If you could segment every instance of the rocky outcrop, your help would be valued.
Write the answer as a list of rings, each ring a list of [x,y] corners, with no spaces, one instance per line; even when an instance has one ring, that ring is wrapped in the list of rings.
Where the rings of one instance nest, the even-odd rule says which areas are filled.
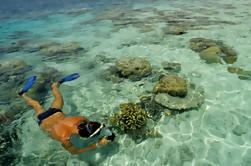
[[[193,84],[189,84],[187,88],[188,88],[187,94],[186,96],[182,98],[180,97],[176,97],[172,96],[167,93],[160,93],[155,96],[154,99],[155,102],[163,106],[172,110],[185,110],[194,108],[198,108],[204,101],[204,91],[201,87],[197,87]]]

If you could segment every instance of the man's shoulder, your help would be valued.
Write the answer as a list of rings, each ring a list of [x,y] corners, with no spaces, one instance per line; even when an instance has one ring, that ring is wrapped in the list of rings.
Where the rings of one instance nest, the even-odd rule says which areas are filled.
[[[83,121],[89,122],[87,121],[90,121],[85,118],[80,116],[75,116],[73,117],[67,117],[67,121],[68,120],[75,123],[79,123]]]

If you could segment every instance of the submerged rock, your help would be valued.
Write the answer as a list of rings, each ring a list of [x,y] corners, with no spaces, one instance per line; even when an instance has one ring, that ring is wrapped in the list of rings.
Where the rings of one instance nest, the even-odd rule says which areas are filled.
[[[214,40],[201,38],[192,38],[190,41],[190,47],[193,51],[201,53],[200,54],[200,58],[205,60],[206,62],[211,63],[222,63],[222,60],[229,64],[230,64],[234,63],[237,59],[237,53],[231,48],[225,45],[222,41],[218,40]]]
[[[34,39],[30,40],[29,40],[25,42],[22,46],[23,47],[23,51],[31,53],[33,52],[37,52],[41,50],[41,49],[48,48],[48,47],[57,45],[59,44],[53,41],[47,40],[49,41],[45,40],[47,41],[33,40]],[[18,42],[22,42],[22,43],[24,42],[20,41]]]
[[[237,61],[237,53],[231,48],[223,45],[222,47],[221,45],[221,51],[224,53],[222,59],[223,57],[223,59],[226,63],[231,64]]]
[[[185,97],[187,94],[187,89],[186,80],[176,75],[172,74],[168,74],[161,78],[161,79],[155,86],[153,90],[154,93],[167,93],[172,96]]]
[[[200,58],[205,60],[209,63],[221,63],[221,59],[219,55],[221,54],[221,49],[219,47],[215,46],[212,46],[200,52]]]
[[[206,49],[212,46],[217,46],[217,44],[215,40],[208,39],[202,38],[194,38],[190,39],[190,47],[193,51],[197,52],[201,52],[201,51]]]
[[[52,42],[51,45],[47,45],[41,46],[39,47],[43,47],[40,51],[42,55],[46,55],[43,58],[44,61],[49,60],[47,61],[53,60],[57,62],[63,62],[66,60],[68,60],[78,56],[80,52],[84,50],[85,49],[81,47],[79,43],[75,42],[67,43],[60,44],[62,43],[56,43]]]
[[[116,73],[121,77],[132,79],[140,78],[146,76],[150,74],[152,70],[150,63],[146,60],[142,58],[138,57],[125,57],[127,58],[122,58],[117,61],[116,64]]]
[[[1,83],[0,92],[1,90],[0,97],[0,102],[4,104],[9,104],[12,100],[18,96],[16,91],[20,85],[24,82],[25,74],[27,72],[31,70],[31,66],[26,65],[23,60],[12,60],[10,61],[6,61],[0,62],[0,85]]]
[[[22,48],[20,44],[14,42],[14,43],[2,45],[0,45],[0,54],[4,54],[16,52],[20,50],[22,49],[20,48]]]
[[[140,103],[138,103],[142,106],[141,107],[147,111],[148,118],[150,118],[154,120],[154,121],[158,121],[162,116],[162,114],[161,114],[164,110],[165,108],[159,104],[154,101],[152,96],[142,96],[140,99]]]
[[[31,68],[31,67],[25,64],[24,61],[20,60],[8,60],[10,61],[6,61],[0,62],[0,81],[8,81],[9,77],[12,76],[22,74],[30,70]]]
[[[242,69],[242,68],[233,67],[229,66],[228,69],[228,70],[230,73],[234,73],[238,74],[239,79],[244,80],[251,80],[251,71],[247,71]]]
[[[41,49],[41,51],[42,53],[48,56],[55,56],[61,54],[73,54],[78,52],[79,51],[83,50],[82,46],[81,48],[80,45],[80,44],[76,42],[72,42],[70,43],[58,44],[52,43],[52,45],[44,46],[45,47]]]
[[[194,108],[198,108],[204,101],[204,91],[202,87],[198,87],[193,84],[189,84],[187,87],[188,91],[186,96],[182,98],[178,97],[174,97],[166,93],[161,93],[157,94],[154,98],[155,102],[156,102],[161,105],[170,109],[177,110],[185,110]]]
[[[171,26],[169,27],[163,28],[164,33],[167,34],[177,35],[181,35],[186,33],[185,29],[180,27]]]
[[[240,136],[247,133],[248,131],[248,130],[245,126],[238,125],[236,126],[235,127],[232,131],[233,133],[234,134],[238,136]]]
[[[166,61],[162,62],[161,64],[165,70],[167,70],[171,72],[180,72],[181,70],[181,64],[180,63],[170,62],[164,62]]]

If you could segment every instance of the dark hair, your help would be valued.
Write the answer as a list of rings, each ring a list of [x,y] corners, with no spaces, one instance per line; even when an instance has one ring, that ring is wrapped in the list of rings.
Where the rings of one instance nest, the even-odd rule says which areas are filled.
[[[78,134],[82,137],[83,137],[87,138],[97,130],[101,125],[100,123],[96,122],[90,122],[88,123],[84,121],[82,122],[78,125]],[[90,131],[90,133],[87,128],[87,127],[88,125],[88,127]],[[100,132],[100,131],[96,134],[97,136]]]
[[[105,139],[110,140],[112,141],[110,142],[114,141],[115,135],[113,132],[111,136],[106,136],[108,137]]]

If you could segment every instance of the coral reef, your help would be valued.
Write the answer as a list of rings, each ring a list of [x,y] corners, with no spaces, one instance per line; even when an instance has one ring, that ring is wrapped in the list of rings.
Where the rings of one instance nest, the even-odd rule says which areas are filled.
[[[226,62],[227,64],[231,64],[237,61],[237,53],[231,48],[225,45],[222,41],[218,40],[214,40],[202,38],[192,38],[190,41],[190,47],[193,51],[201,53],[200,54],[200,58],[205,60],[206,62],[211,63],[222,63],[222,60]]]
[[[115,115],[111,117],[110,118],[111,123],[118,127],[124,131],[131,130],[135,130],[140,128],[146,124],[147,120],[147,114],[145,110],[141,108],[141,106],[136,104],[130,103],[125,103],[120,105],[121,110],[119,114],[117,113],[113,114]]]
[[[185,97],[187,93],[187,89],[186,80],[176,75],[172,74],[168,74],[161,78],[161,79],[155,86],[153,90],[154,93],[167,93],[172,96]]]
[[[140,78],[146,76],[150,74],[152,70],[150,63],[146,60],[142,58],[138,57],[125,57],[127,58],[122,58],[116,61],[116,73],[121,77],[132,79]]]

